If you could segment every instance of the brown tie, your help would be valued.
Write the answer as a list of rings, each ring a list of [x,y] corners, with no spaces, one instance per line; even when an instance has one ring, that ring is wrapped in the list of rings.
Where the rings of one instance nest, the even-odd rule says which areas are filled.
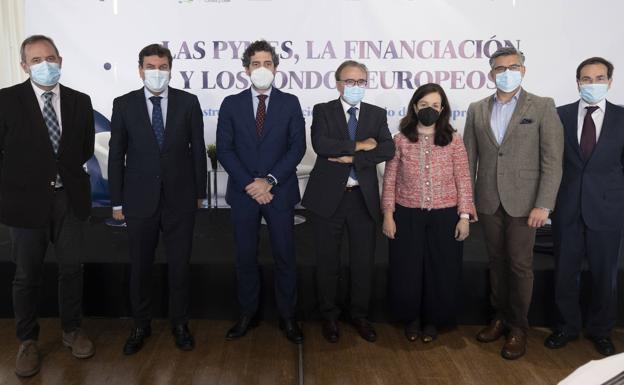
[[[265,100],[266,100],[268,96],[266,95],[261,95],[263,94],[257,96],[259,100],[259,103],[257,108],[256,119],[256,129],[258,137],[262,136],[263,127],[266,114],[266,107]]]
[[[596,106],[586,106],[586,114],[584,118],[581,135],[580,142],[580,146],[582,155],[584,160],[588,160],[591,155],[596,143],[596,128],[595,123],[592,117],[593,112],[599,108]]]

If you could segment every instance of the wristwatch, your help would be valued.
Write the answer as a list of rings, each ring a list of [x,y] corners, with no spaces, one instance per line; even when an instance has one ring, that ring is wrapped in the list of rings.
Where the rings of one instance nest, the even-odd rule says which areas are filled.
[[[265,179],[269,185],[274,186],[278,183],[277,182],[276,178],[271,175],[267,175],[265,178]]]
[[[470,215],[465,213],[461,213],[463,214],[460,214],[460,219],[470,219]]]

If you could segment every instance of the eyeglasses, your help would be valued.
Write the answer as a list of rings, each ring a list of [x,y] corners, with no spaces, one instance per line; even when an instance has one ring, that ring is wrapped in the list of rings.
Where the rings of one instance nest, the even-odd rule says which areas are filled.
[[[513,64],[509,66],[497,66],[493,68],[493,72],[496,74],[499,74],[505,72],[506,70],[515,71],[520,71],[523,67],[523,65],[517,64]]]
[[[353,87],[357,85],[359,87],[365,87],[367,84],[367,80],[363,79],[356,80],[352,79],[348,79],[344,80],[339,80],[339,81],[344,83],[347,87]]]

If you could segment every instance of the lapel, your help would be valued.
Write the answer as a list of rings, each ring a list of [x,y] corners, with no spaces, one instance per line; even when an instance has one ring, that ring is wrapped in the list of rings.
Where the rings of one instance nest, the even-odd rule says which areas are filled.
[[[499,145],[494,134],[493,129],[491,126],[491,119],[494,101],[494,96],[491,96],[481,103],[481,115],[483,120],[481,126],[486,128],[485,130],[488,137],[494,146],[498,149]]]
[[[615,122],[615,115],[613,109],[613,105],[607,101],[605,106],[605,110],[603,122],[600,135],[590,157],[587,161],[588,164],[594,157],[597,152],[601,152],[603,147],[607,145],[612,138],[612,130],[614,130],[616,125]],[[579,152],[580,150],[580,144],[579,146]]]
[[[249,134],[254,141],[258,141],[258,136],[256,130],[255,118],[252,98],[251,87],[240,93],[239,96],[241,99],[242,109],[240,110],[244,112],[246,122],[245,126]]]
[[[271,130],[274,126],[273,122],[277,119],[281,110],[283,107],[283,99],[284,95],[281,91],[274,87],[273,87],[270,94],[268,107],[266,113],[262,134],[262,136],[258,139],[262,142],[268,135]],[[255,127],[255,119],[254,121],[254,129]]]
[[[148,138],[152,146],[159,147],[152,127],[148,112],[147,105],[147,101],[145,97],[145,92],[144,88],[134,91],[133,97],[132,99],[133,105],[130,111],[135,111],[139,114],[138,118],[139,124],[135,129],[140,130],[138,134],[142,131],[144,136]]]
[[[330,120],[331,124],[335,121],[337,126],[337,131],[341,138],[349,140],[350,139],[348,131],[347,123],[344,109],[340,98],[331,102],[330,101],[331,106],[330,111],[331,115]],[[362,111],[360,111],[360,119],[361,115]],[[359,118],[358,123],[359,125]],[[357,130],[356,135],[357,137]]]
[[[21,86],[19,96],[21,103],[24,107],[24,110],[29,121],[28,127],[32,127],[34,137],[35,136],[39,136],[51,154],[54,154],[47,127],[43,118],[42,111],[41,111],[37,97],[32,87],[30,79],[27,79]]]
[[[75,94],[69,88],[60,85],[60,101],[62,130],[59,148],[59,156],[63,153],[66,146],[67,138],[70,137],[74,130],[73,119],[71,118],[75,116],[75,105],[76,101]]]
[[[531,98],[527,92],[523,89],[521,89],[520,94],[518,98],[516,106],[513,112],[507,128],[504,135],[501,145],[505,143],[511,135],[512,131],[516,129],[517,126],[519,126],[522,119],[525,115],[531,103]]]
[[[578,115],[579,101],[570,105],[564,111],[564,115],[562,121],[564,127],[564,131],[565,139],[570,145],[576,155],[575,155],[582,164],[584,162],[580,150],[580,145],[578,139]]]
[[[371,110],[372,112],[370,105],[362,102],[360,105],[360,109],[358,121],[358,127],[356,131],[356,136],[355,140],[357,141],[365,139],[369,137],[375,137],[378,135],[371,135],[367,133],[371,131],[369,129],[372,123]]]
[[[172,136],[174,135],[175,125],[173,124],[174,118],[179,111],[178,96],[175,89],[168,87],[167,117],[165,124],[165,129],[163,143],[163,152],[168,148],[172,140]]]

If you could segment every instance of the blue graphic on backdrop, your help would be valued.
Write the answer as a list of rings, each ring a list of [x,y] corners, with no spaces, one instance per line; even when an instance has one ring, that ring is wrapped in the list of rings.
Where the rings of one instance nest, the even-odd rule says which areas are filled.
[[[108,158],[108,143],[110,136],[110,122],[105,116],[94,110],[95,132],[95,148],[94,155],[87,163],[87,169],[90,176],[92,204],[93,207],[105,207],[110,206],[110,197],[107,174]]]

